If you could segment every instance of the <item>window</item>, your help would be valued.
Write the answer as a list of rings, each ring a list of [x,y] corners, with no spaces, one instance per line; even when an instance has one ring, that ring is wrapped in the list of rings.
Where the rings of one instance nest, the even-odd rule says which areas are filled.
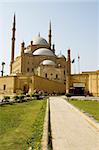
[[[29,68],[27,68],[27,72],[29,72]]]
[[[58,76],[56,73],[56,78],[57,80]]]
[[[32,68],[32,72],[34,72],[34,68]]]
[[[45,73],[45,77],[47,78],[47,73]]]
[[[3,90],[6,90],[6,85],[4,83],[3,88]]]
[[[65,69],[64,71],[64,76],[65,74]]]

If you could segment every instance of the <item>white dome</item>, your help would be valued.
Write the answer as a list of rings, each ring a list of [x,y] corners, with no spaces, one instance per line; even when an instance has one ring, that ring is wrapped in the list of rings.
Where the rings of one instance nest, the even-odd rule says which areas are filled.
[[[51,56],[55,56],[53,52],[50,50],[46,48],[40,48],[33,52],[33,55],[42,55]]]
[[[50,60],[45,60],[43,61],[39,64],[44,65],[48,65],[55,66],[56,64],[54,61]]]
[[[28,53],[31,54],[33,52],[28,48],[24,50],[24,53]]]
[[[61,58],[65,58],[65,56],[61,54],[60,54],[56,57]]]
[[[47,41],[43,38],[38,36],[36,37],[34,37],[33,40],[33,45],[48,45]]]

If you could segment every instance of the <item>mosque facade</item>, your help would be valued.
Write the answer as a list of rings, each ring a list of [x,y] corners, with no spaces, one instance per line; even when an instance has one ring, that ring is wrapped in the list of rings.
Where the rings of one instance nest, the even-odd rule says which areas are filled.
[[[76,95],[76,94],[80,94],[91,93],[92,95],[99,96],[99,71],[88,72],[84,72],[80,74],[71,74],[71,51],[69,48],[67,51],[67,57],[61,54],[57,55],[56,56],[56,51],[55,46],[52,42],[52,38],[51,21],[49,25],[48,41],[39,35],[33,38],[29,45],[27,47],[24,42],[22,44],[21,42],[20,55],[15,58],[15,39],[16,23],[15,14],[14,17],[12,32],[12,42],[11,55],[10,70],[10,74],[11,75],[7,76],[0,77],[0,94],[7,95],[19,94],[28,93],[33,93],[34,90],[41,90],[48,93],[53,94],[51,93],[63,94],[71,92],[72,93]]]

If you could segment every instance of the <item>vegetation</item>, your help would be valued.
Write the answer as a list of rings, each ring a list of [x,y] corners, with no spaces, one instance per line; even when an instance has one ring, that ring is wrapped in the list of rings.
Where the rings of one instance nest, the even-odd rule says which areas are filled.
[[[40,112],[37,118],[36,119],[34,124],[33,125],[33,132],[32,136],[28,139],[27,143],[27,147],[30,147],[28,146],[32,147],[33,150],[36,149],[34,150],[38,149],[36,150],[41,149],[41,141],[43,130],[44,115],[45,113],[45,103],[42,107]]]
[[[10,96],[4,96],[5,101],[6,100],[9,100],[10,98]]]
[[[92,115],[95,119],[99,121],[99,101],[93,101],[89,100],[91,101],[81,100],[69,100],[70,103],[77,107],[81,110],[86,112]]]
[[[70,93],[66,93],[67,98],[68,97],[70,97],[74,94]]]
[[[32,146],[34,150],[35,149],[40,149],[41,145],[40,144],[43,131],[43,124],[45,112],[46,104],[46,100],[38,101],[39,100],[35,100],[25,103],[16,103],[13,105],[4,105],[0,107],[0,149],[5,150],[27,150],[29,146]]]

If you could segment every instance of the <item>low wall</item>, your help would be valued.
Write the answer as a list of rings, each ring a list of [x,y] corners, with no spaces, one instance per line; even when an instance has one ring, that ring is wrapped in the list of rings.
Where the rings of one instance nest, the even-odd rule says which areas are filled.
[[[61,93],[59,94],[65,93],[65,85],[62,83],[50,80],[37,76],[24,76],[20,75],[22,76],[10,76],[0,77],[0,95],[11,95],[17,93],[17,94],[20,93],[24,92],[24,86],[27,86],[29,93],[33,92],[35,88],[36,89],[43,90],[43,91],[51,94],[54,93]]]
[[[33,80],[34,84],[33,82],[34,86],[34,89],[37,89],[42,90],[48,93],[52,93],[51,94],[54,92],[55,93],[61,93],[59,94],[65,93],[65,88],[66,88],[65,84],[50,80],[37,76],[33,76]]]
[[[15,88],[14,83],[14,81],[15,77],[13,76],[3,76],[5,77],[0,77],[0,95],[5,94],[10,94],[14,93]]]

